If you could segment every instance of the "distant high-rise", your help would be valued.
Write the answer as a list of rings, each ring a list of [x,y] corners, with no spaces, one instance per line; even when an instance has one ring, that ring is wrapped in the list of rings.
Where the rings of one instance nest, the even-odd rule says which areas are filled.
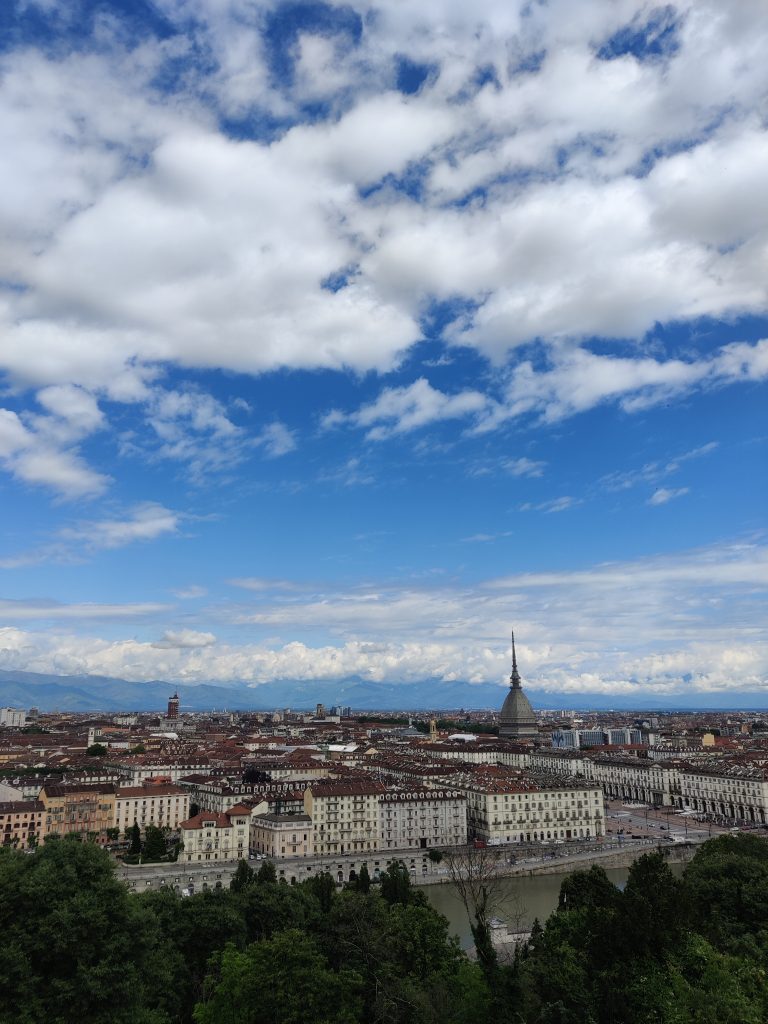
[[[510,678],[510,690],[505,700],[501,710],[499,722],[499,733],[500,737],[512,739],[530,739],[538,737],[538,728],[536,718],[530,703],[522,689],[520,676],[517,667],[514,634],[512,632],[512,672]]]
[[[179,715],[179,699],[177,691],[173,696],[169,698],[167,708],[167,719],[177,719]]]

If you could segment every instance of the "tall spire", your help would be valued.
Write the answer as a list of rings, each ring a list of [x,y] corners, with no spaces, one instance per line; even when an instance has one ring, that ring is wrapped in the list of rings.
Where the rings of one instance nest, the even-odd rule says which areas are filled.
[[[513,629],[511,634],[512,644],[512,672],[510,678],[510,685],[514,688],[521,688],[521,679],[517,667],[514,633]]]

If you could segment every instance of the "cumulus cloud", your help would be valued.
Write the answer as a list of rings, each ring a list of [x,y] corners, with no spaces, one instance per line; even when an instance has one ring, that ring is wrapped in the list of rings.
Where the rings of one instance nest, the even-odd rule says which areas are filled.
[[[380,441],[398,434],[409,432],[442,420],[460,418],[478,412],[486,406],[486,399],[477,391],[466,391],[450,395],[433,388],[425,378],[420,378],[412,384],[404,387],[384,389],[375,401],[360,408],[356,413],[346,415],[335,409],[324,418],[324,425],[329,428],[346,422],[366,430],[368,440]]]
[[[191,24],[184,5],[163,4],[163,14],[184,33],[133,48],[120,33],[102,35],[102,49],[53,58],[32,51],[4,53],[0,119],[16,140],[14,168],[4,180],[2,208],[9,229],[0,276],[19,285],[4,298],[0,318],[7,337],[0,363],[16,382],[39,387],[76,385],[136,396],[156,364],[259,372],[285,366],[391,370],[417,337],[425,300],[463,297],[469,304],[447,332],[448,338],[503,362],[510,350],[533,339],[638,338],[656,322],[764,310],[767,296],[761,257],[768,227],[760,197],[768,166],[767,134],[756,112],[765,92],[761,58],[768,34],[757,3],[730,12],[717,3],[679,0],[665,29],[675,44],[651,59],[659,29],[641,0],[627,0],[577,17],[563,0],[543,7],[486,2],[464,14],[444,3],[382,13],[361,1],[318,30],[304,29],[280,51],[286,74],[272,75],[264,32],[272,14],[269,5],[246,14],[241,4],[197,5]],[[230,139],[215,124],[219,117],[247,120],[256,111],[267,111],[286,128],[276,139]],[[157,102],[166,62],[189,58],[195,50],[213,54],[205,68],[192,61],[173,102]],[[397,55],[432,70],[417,94],[406,96],[392,88]],[[640,359],[634,387],[682,387],[670,364],[659,377]],[[303,103],[327,103],[327,117],[301,124]],[[394,185],[409,172],[418,177],[417,201]],[[639,41],[636,53],[616,46],[624,29]]]
[[[109,477],[90,468],[73,448],[62,447],[77,429],[72,430],[72,421],[35,416],[31,418],[31,425],[27,426],[15,411],[0,408],[0,465],[20,480],[29,484],[46,486],[65,499],[93,497],[103,492],[110,481]],[[63,428],[59,434],[57,428]]]

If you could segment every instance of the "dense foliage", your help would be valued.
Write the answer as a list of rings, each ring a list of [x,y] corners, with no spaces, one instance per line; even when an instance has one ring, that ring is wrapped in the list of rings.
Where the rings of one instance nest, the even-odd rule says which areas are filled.
[[[510,964],[485,957],[481,966],[467,959],[448,934],[447,921],[431,909],[402,866],[394,864],[377,885],[364,873],[342,892],[327,874],[293,887],[276,881],[273,867],[265,861],[256,872],[241,862],[230,891],[208,891],[185,899],[170,890],[132,896],[115,877],[108,856],[92,844],[55,839],[33,854],[0,850],[0,1022],[66,1024],[79,1020],[100,1024],[377,1024],[684,1024],[758,1024],[768,1019],[768,844],[758,838],[725,836],[707,843],[678,880],[658,852],[637,860],[621,893],[598,866],[569,876],[562,885],[558,909]]]

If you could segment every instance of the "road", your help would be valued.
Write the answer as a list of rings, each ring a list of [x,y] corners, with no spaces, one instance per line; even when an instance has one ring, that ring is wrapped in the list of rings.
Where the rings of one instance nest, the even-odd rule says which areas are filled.
[[[672,834],[681,836],[693,841],[698,841],[728,832],[729,828],[707,823],[700,823],[691,816],[687,816],[675,811],[671,808],[657,808],[644,805],[634,805],[618,800],[606,800],[606,828],[607,838],[623,840],[625,836],[653,837],[657,840],[667,838]]]

